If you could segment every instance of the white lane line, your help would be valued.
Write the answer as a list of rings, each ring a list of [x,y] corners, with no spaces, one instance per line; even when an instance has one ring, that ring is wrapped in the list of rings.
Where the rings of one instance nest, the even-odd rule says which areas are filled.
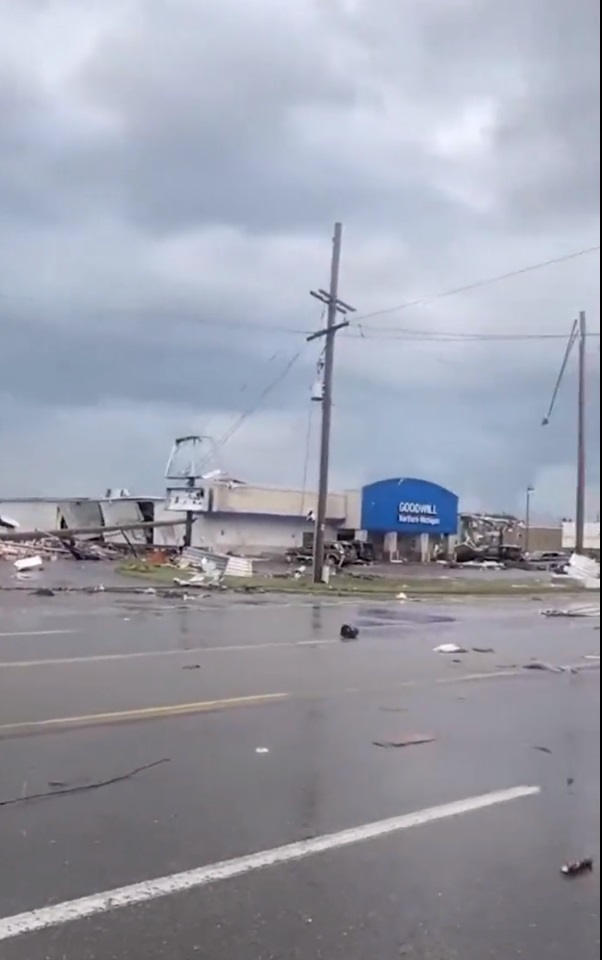
[[[45,630],[24,631],[6,632],[0,632],[0,638],[24,637],[35,636],[42,636],[61,635],[79,633],[82,631],[74,629],[49,629]]]
[[[134,659],[164,657],[177,655],[186,656],[186,655],[228,652],[248,652],[273,648],[290,648],[312,646],[325,646],[337,643],[341,641],[324,639],[325,640],[307,640],[295,642],[267,642],[256,644],[225,645],[210,647],[193,647],[186,649],[173,649],[153,651],[139,651],[127,653],[100,654],[96,655],[41,659],[21,661],[8,661],[0,662],[0,669],[19,668],[84,664],[89,663],[111,661],[121,661]]]
[[[290,862],[436,821],[538,794],[541,789],[537,786],[517,786],[391,818],[289,844],[268,850],[100,893],[0,919],[0,942],[55,926],[79,920],[223,881],[276,865]]]

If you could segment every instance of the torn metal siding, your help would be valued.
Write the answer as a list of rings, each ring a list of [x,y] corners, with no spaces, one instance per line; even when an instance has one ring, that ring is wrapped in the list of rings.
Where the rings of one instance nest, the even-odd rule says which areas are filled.
[[[100,501],[99,506],[103,526],[116,526],[134,523],[144,523],[144,517],[139,503],[135,500],[118,500],[112,501]],[[104,541],[108,543],[125,544],[129,543],[144,544],[148,543],[146,531],[142,530],[130,530],[125,534],[119,531],[115,532],[107,532],[103,534]]]
[[[184,533],[184,525],[175,525],[166,527],[154,528],[153,533],[153,544],[158,547],[180,547],[183,545]],[[155,503],[154,516],[155,521],[181,521],[185,519],[185,514],[172,511],[167,509],[167,501]],[[196,542],[194,535],[195,527],[193,527],[193,539]]]
[[[60,501],[57,506],[59,517],[59,526],[71,529],[82,529],[102,526],[103,522],[99,501],[89,500]],[[80,536],[80,539],[97,539],[96,533]]]

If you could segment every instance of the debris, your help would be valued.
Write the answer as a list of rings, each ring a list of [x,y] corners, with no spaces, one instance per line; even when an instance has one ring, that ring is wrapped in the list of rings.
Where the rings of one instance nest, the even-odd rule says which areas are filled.
[[[359,630],[357,627],[347,624],[342,624],[340,631],[340,638],[345,641],[354,640],[358,638],[359,634]]]
[[[403,592],[401,592],[396,595],[396,599],[402,601],[404,601],[408,599],[407,594]]]
[[[574,580],[580,583],[582,587],[588,590],[600,590],[600,562],[588,557],[573,553],[565,570],[564,576]]]
[[[548,618],[594,618],[600,616],[600,604],[591,605],[579,605],[566,608],[552,608],[541,611],[542,615]]]
[[[563,667],[550,664],[538,661],[534,661],[523,665],[524,669],[530,670],[547,671],[555,673],[563,673],[565,672]]]
[[[600,655],[598,654],[587,654],[589,655],[584,655],[584,659],[596,661],[600,661]]]
[[[51,597],[55,596],[55,591],[49,588],[42,587],[35,589],[31,594],[35,596],[46,597]]]
[[[159,760],[149,763],[134,769],[125,774],[119,775],[109,779],[88,784],[70,787],[60,787],[46,792],[13,798],[6,800],[0,800],[0,807],[18,804],[22,802],[70,794],[90,791],[125,781],[133,777],[142,772],[168,762],[170,758],[164,758]],[[50,781],[50,784],[55,784],[59,787],[60,781]]]
[[[552,750],[546,746],[534,745],[533,748],[534,750],[548,754],[552,754]]]
[[[589,857],[566,864],[560,869],[562,874],[567,877],[573,877],[593,871],[593,859]]]
[[[183,670],[195,670],[200,669],[200,664],[187,664],[182,667]]]
[[[444,643],[434,648],[433,652],[445,654],[456,654],[461,653],[463,654],[467,652],[465,648],[461,648],[461,647],[453,643]]]
[[[485,654],[490,654],[495,652],[494,648],[488,647],[472,647],[472,651],[476,653]]]
[[[422,735],[408,735],[399,740],[391,741],[373,741],[373,745],[385,748],[401,748],[414,745],[418,745],[430,743],[435,741],[435,737]]]
[[[257,747],[255,751],[258,754],[265,754],[269,753],[269,748],[263,747]]]
[[[14,561],[14,567],[20,572],[42,568],[43,564],[42,556],[37,555],[30,557],[25,557]]]

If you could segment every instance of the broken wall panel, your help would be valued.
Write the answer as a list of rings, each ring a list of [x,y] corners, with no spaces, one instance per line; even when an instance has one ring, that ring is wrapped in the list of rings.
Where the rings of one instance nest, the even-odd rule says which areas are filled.
[[[153,544],[158,547],[183,547],[185,527],[181,524],[177,525],[171,526],[154,528],[153,533]],[[172,510],[168,510],[166,500],[155,504],[154,517],[155,521],[181,521],[185,520],[185,513],[177,513]]]
[[[71,529],[82,529],[102,526],[103,522],[101,510],[98,501],[90,500],[59,501],[58,507],[60,527]],[[98,535],[94,534],[80,535],[80,539],[98,539]]]
[[[6,500],[0,501],[0,512],[18,523],[21,530],[29,530],[52,531],[60,528],[59,512],[56,501],[38,500]]]
[[[117,526],[144,522],[144,516],[139,503],[135,500],[124,500],[120,499],[113,501],[101,501],[99,505],[102,517],[103,526]],[[126,534],[119,531],[104,533],[103,538],[105,542],[110,543],[127,545],[128,543],[147,544],[147,532],[142,528],[141,530],[128,530]]]

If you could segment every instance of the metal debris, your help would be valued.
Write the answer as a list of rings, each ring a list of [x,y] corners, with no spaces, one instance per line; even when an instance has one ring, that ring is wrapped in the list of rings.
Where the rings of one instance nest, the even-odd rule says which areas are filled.
[[[434,648],[433,647],[433,652],[445,654],[463,654],[467,653],[467,650],[453,643],[443,643]]]
[[[566,864],[561,868],[561,873],[566,877],[571,878],[586,873],[591,873],[593,870],[593,859],[589,857]]]
[[[472,651],[476,653],[485,654],[490,654],[495,652],[494,648],[490,647],[471,647]]]
[[[563,667],[539,661],[534,661],[523,665],[524,669],[528,670],[547,671],[555,673],[563,673],[565,672]]]
[[[538,745],[534,745],[533,748],[534,750],[548,754],[552,754],[552,753],[551,749],[545,746]]]
[[[434,742],[436,738],[432,736],[418,735],[410,735],[405,736],[398,740],[373,741],[373,745],[384,748],[401,748],[416,745],[420,745]]]

